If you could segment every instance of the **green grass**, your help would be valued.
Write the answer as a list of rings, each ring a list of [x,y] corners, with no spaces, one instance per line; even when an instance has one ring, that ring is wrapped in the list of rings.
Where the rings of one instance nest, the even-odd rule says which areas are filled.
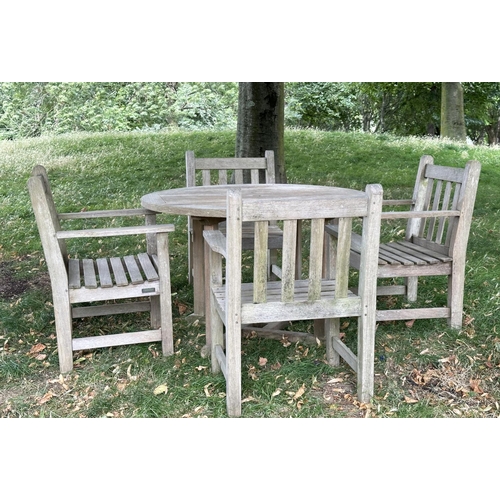
[[[200,353],[205,341],[203,324],[187,320],[192,308],[192,290],[187,281],[186,218],[161,216],[160,222],[173,222],[177,227],[171,238],[172,277],[175,350],[173,357],[163,358],[158,344],[119,347],[79,353],[72,373],[62,378],[59,374],[50,285],[26,186],[32,166],[42,163],[48,170],[58,210],[67,211],[139,207],[142,194],[185,185],[184,152],[191,148],[199,156],[233,156],[236,134],[229,132],[80,134],[0,142],[0,218],[3,228],[0,244],[0,416],[11,417],[226,417],[223,375],[211,375],[209,361]],[[355,398],[355,376],[345,364],[335,369],[326,364],[324,347],[251,338],[243,339],[243,417],[378,417],[382,418],[477,417],[499,416],[500,328],[497,324],[500,306],[499,266],[500,214],[500,149],[463,145],[447,141],[352,133],[287,130],[284,140],[288,182],[334,185],[362,189],[368,183],[381,182],[386,198],[410,197],[420,156],[431,153],[438,164],[463,166],[468,159],[478,159],[483,165],[469,243],[464,308],[466,323],[461,331],[448,330],[445,320],[420,320],[411,325],[400,322],[378,324],[376,341],[376,393],[370,405],[360,405]],[[86,319],[75,323],[78,332],[131,328],[146,325],[147,317],[136,314],[113,319]],[[122,249],[138,246],[137,238],[121,242],[92,240],[70,244],[69,253],[77,253],[84,244],[86,253],[99,253],[109,247]],[[434,278],[422,281],[420,300],[445,300],[445,279]],[[354,346],[355,322],[345,322],[346,341]],[[386,226],[383,234],[388,238],[401,230],[403,226]]]

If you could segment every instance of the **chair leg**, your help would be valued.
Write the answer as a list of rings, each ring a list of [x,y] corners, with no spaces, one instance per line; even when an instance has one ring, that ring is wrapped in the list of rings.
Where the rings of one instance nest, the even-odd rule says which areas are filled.
[[[454,261],[451,275],[448,278],[448,306],[450,309],[450,316],[448,320],[448,323],[451,328],[458,329],[462,328],[463,314],[464,283],[465,281],[465,266],[460,266]]]
[[[241,416],[241,328],[238,328],[233,325],[228,325],[226,332],[226,390],[227,410],[229,417],[237,417]]]
[[[161,304],[160,308],[161,324],[162,351],[164,356],[172,355],[174,353],[173,340],[172,308],[171,301],[170,267],[169,258],[168,237],[168,233],[158,233],[157,238],[160,285],[160,294]]]
[[[71,372],[73,368],[72,328],[72,320],[71,305],[67,297],[57,298],[57,291],[53,295],[55,321],[60,371],[62,374]]]
[[[150,321],[152,329],[157,329],[161,327],[161,311],[160,296],[151,296],[150,299]]]
[[[358,348],[357,357],[358,361],[357,382],[357,393],[359,401],[365,403],[370,402],[374,392],[374,354],[375,332],[375,321],[366,321],[366,318],[361,317],[358,321]]]
[[[210,303],[210,310],[206,319],[206,324],[210,329],[211,343],[210,341],[212,373],[219,373],[221,369],[216,353],[216,346],[224,347],[223,323],[215,307],[214,302],[215,300],[211,294]]]
[[[340,357],[338,353],[334,347],[334,338],[340,339],[340,319],[336,318],[324,319],[325,338],[326,350],[326,358],[328,363],[332,366],[338,366],[340,363]]]

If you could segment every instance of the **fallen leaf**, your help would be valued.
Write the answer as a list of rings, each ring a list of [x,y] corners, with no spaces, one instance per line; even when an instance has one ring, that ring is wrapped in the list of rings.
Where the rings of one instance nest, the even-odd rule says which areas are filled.
[[[137,380],[137,376],[135,376],[131,375],[131,369],[132,365],[129,365],[127,371],[127,377],[132,381],[133,381]]]
[[[405,395],[405,399],[404,397],[406,403],[411,404],[418,403],[418,400],[416,399],[410,398],[406,396]]]
[[[210,383],[204,386],[204,392],[206,396],[206,397],[210,397],[210,393],[208,389],[211,384],[212,386],[212,383]]]
[[[267,358],[260,357],[258,362],[259,366],[264,367],[265,367],[267,362]]]
[[[272,398],[279,395],[280,394],[282,390],[279,388],[273,392],[271,396],[271,398]]]
[[[28,351],[28,356],[33,357],[34,357],[46,348],[46,347],[44,344],[40,343],[37,344],[32,346],[29,352]]]
[[[50,391],[48,391],[37,403],[38,405],[42,405],[49,401],[54,395],[55,394]]]
[[[302,396],[304,394],[305,390],[305,384],[303,384],[295,394],[294,393],[293,399],[296,400]]]
[[[345,380],[342,378],[333,378],[329,380],[325,383],[329,384],[342,382]]]
[[[188,309],[187,305],[178,301],[176,301],[175,304],[177,307],[180,315],[183,315],[186,311]]]
[[[414,324],[415,320],[416,319],[411,319],[413,320],[410,320],[406,322],[405,321],[405,325],[409,328],[412,328]]]
[[[481,393],[485,392],[479,387],[480,382],[481,382],[480,380],[470,379],[469,384],[470,387],[472,391],[477,393]]]
[[[167,385],[163,384],[161,384],[155,388],[153,392],[155,395],[166,394],[168,393],[168,389]]]

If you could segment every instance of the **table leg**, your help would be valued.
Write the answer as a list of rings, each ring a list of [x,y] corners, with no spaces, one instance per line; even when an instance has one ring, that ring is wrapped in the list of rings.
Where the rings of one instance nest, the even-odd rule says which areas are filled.
[[[206,276],[208,272],[208,266],[205,265],[205,244],[203,236],[203,230],[211,230],[217,228],[217,222],[212,222],[193,217],[192,219],[193,237],[193,292],[194,296],[193,313],[196,316],[205,317],[205,298],[209,296],[209,278]]]

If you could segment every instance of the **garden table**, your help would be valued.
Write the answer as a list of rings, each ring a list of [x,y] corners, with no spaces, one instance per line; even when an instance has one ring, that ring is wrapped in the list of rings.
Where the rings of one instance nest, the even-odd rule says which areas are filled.
[[[235,185],[217,185],[188,187],[155,192],[144,195],[141,199],[142,206],[150,210],[167,214],[191,216],[193,223],[193,264],[194,316],[205,316],[205,298],[209,294],[205,289],[204,252],[203,229],[216,229],[217,225],[226,218],[226,201],[228,188],[241,187],[243,201],[248,198],[261,200],[263,204],[279,204],[281,200],[297,200],[297,206],[309,198],[314,198],[320,204],[322,199],[341,198],[350,206],[358,200],[365,200],[365,192],[351,189],[329,186],[293,184],[249,184]]]

